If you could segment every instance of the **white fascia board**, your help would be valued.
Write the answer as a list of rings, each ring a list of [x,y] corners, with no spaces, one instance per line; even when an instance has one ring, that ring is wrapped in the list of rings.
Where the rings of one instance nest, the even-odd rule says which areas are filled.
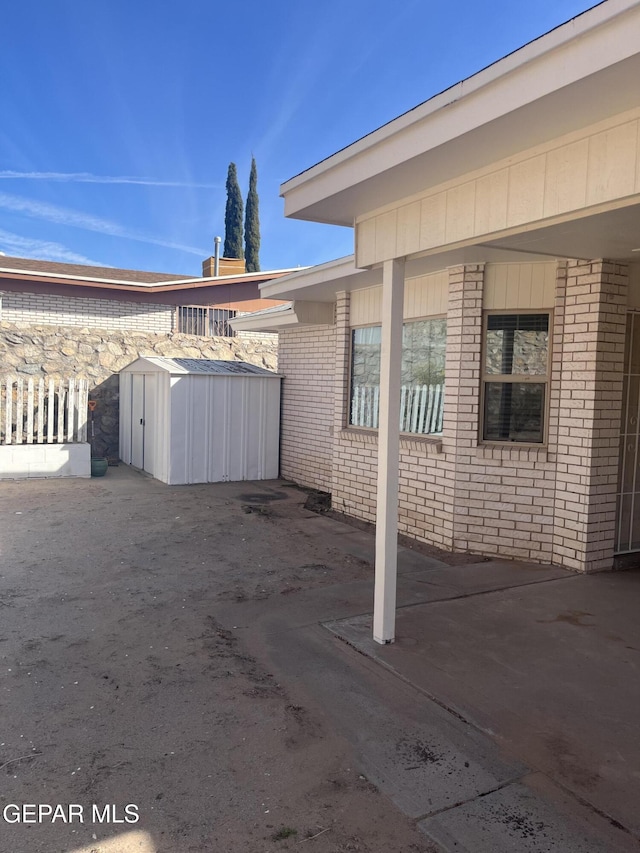
[[[272,310],[253,313],[234,318],[229,321],[234,331],[246,331],[277,332],[292,326],[334,325],[333,303],[296,301],[279,311]]]
[[[265,298],[281,298],[304,299],[305,292],[309,290],[336,293],[343,291],[349,291],[375,285],[381,282],[381,270],[363,270],[355,267],[355,256],[349,256],[318,265],[271,282],[267,282],[260,286],[260,295]]]
[[[166,370],[167,366],[163,363],[163,359],[161,357],[149,356],[141,356],[119,370],[121,372],[143,373],[150,367],[156,369],[159,367]]]
[[[287,268],[280,270],[272,270],[261,272],[254,272],[213,277],[206,277],[183,278],[172,280],[161,280],[150,282],[131,281],[124,279],[112,279],[43,271],[0,267],[0,277],[4,274],[14,276],[27,276],[84,282],[90,282],[98,286],[102,284],[111,284],[141,289],[141,290],[160,287],[169,287],[194,284],[222,284],[249,281],[273,275],[285,275],[307,268]]]
[[[234,331],[276,331],[281,328],[291,325],[295,325],[297,321],[292,302],[279,310],[261,311],[253,312],[232,318],[228,321]]]
[[[567,88],[567,97],[572,98],[568,87],[639,54],[640,41],[640,0],[607,0],[457,84],[281,185],[281,194],[285,200],[285,215],[301,219],[312,218],[316,214],[305,215],[305,210],[320,202],[431,151],[554,93]],[[353,219],[324,207],[322,221],[345,225],[353,224]],[[637,78],[628,78],[626,85],[637,92]],[[581,96],[586,100],[588,93],[581,89]],[[355,211],[356,216],[367,211]]]
[[[10,275],[14,277],[27,276],[85,282],[90,282],[97,285],[104,284],[111,284],[146,289],[156,287],[161,285],[184,284],[196,280],[186,279],[182,279],[174,281],[138,282],[120,279],[94,278],[87,276],[75,275],[64,273],[56,273],[47,271],[10,268],[6,268],[0,267],[0,275]]]
[[[302,269],[306,269],[306,267],[295,267],[293,268],[288,268],[258,272],[248,272],[237,274],[231,274],[222,276],[204,277],[200,277],[192,279],[163,282],[168,284],[193,283],[225,283],[263,278],[266,276],[279,275],[281,276],[296,272]],[[164,284],[161,281],[156,284]]]

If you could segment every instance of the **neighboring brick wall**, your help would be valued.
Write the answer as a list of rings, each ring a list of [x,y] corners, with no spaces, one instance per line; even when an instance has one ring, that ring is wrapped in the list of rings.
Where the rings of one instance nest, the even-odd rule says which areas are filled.
[[[1,295],[1,307],[0,320],[22,326],[38,325],[75,326],[120,330],[132,330],[155,333],[170,333],[173,327],[175,307],[171,305],[131,302],[90,298],[72,298],[64,296],[28,293],[6,292]]]
[[[277,333],[250,331],[238,331],[235,335],[236,338],[247,340],[254,340],[277,343],[278,336]]]
[[[311,328],[286,330],[279,334],[279,373],[283,374],[282,401],[281,472],[284,477],[306,486],[325,491],[331,491],[332,424],[334,395],[335,329],[331,325]]]
[[[257,340],[269,341],[277,343],[278,337],[278,333],[270,332],[248,331],[239,331],[235,333],[235,337],[248,340],[256,339]],[[251,311],[236,311],[234,316],[239,317],[247,316],[252,313]]]

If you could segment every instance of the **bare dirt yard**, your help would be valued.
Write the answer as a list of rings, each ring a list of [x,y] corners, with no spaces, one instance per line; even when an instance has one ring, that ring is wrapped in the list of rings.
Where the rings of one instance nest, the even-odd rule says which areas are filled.
[[[299,850],[303,853],[425,853],[434,849],[403,814],[363,776],[350,745],[334,731],[324,713],[297,682],[284,683],[244,647],[240,635],[214,617],[222,609],[264,599],[296,609],[296,596],[310,588],[370,578],[371,566],[335,548],[330,537],[310,536],[304,492],[280,482],[169,487],[119,466],[102,479],[0,483],[0,792],[0,851],[6,853],[255,853]],[[62,807],[51,815],[23,807],[43,805]]]

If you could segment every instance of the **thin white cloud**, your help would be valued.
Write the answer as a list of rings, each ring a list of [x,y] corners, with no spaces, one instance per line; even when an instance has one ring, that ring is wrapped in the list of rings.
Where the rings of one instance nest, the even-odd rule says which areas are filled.
[[[68,226],[121,238],[130,239],[138,242],[165,247],[193,254],[202,257],[206,255],[207,250],[162,239],[142,232],[138,232],[112,221],[48,203],[0,192],[0,209],[6,210],[33,218],[50,222],[59,225]]]
[[[6,255],[35,258],[44,260],[104,267],[108,265],[81,255],[56,242],[27,238],[17,234],[0,229],[0,252]],[[3,267],[3,260],[0,254],[0,267]]]
[[[25,172],[10,170],[0,170],[0,179],[9,180],[31,180],[104,184],[128,184],[148,186],[191,188],[222,189],[224,185],[216,184],[181,181],[174,181],[160,180],[148,177],[95,175],[87,172],[70,173],[56,172],[39,172],[35,171]]]

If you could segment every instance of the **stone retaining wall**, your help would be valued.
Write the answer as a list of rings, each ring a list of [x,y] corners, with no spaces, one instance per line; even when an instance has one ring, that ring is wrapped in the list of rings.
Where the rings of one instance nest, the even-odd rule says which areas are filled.
[[[254,340],[227,338],[204,338],[182,334],[157,334],[134,331],[123,331],[71,326],[24,326],[2,321],[0,325],[0,374],[55,378],[72,376],[87,378],[90,384],[89,397],[97,401],[94,419],[93,455],[118,459],[118,436],[119,370],[141,356],[187,357],[245,361],[272,370],[277,369],[277,340]]]

